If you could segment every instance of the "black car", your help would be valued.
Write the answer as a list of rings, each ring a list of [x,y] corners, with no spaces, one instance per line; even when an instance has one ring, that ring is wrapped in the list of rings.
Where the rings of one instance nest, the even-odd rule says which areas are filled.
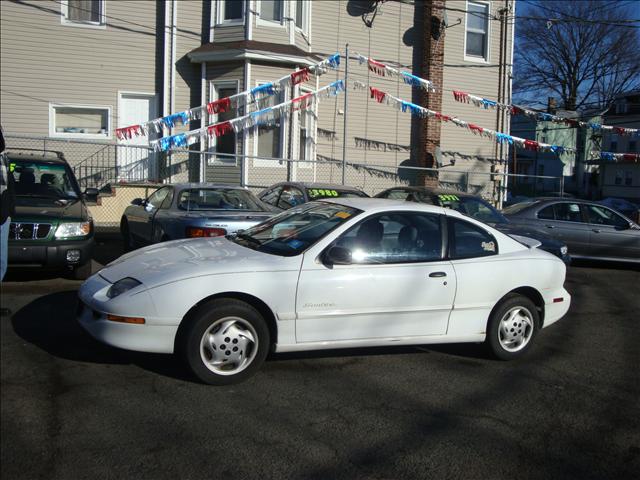
[[[540,248],[562,259],[567,264],[571,263],[566,244],[532,228],[525,228],[513,224],[503,215],[489,203],[477,196],[456,191],[425,187],[395,187],[378,193],[376,197],[420,202],[450,208],[489,225],[508,235],[516,235],[530,238],[541,242]]]
[[[264,202],[283,210],[311,201],[327,198],[368,197],[366,193],[356,188],[343,185],[338,185],[326,183],[304,182],[282,182],[269,187],[258,194],[258,198]]]
[[[25,149],[5,152],[9,169],[15,183],[15,215],[11,219],[8,246],[8,267],[26,267],[49,268],[70,273],[77,279],[85,279],[91,274],[91,260],[94,243],[94,225],[84,200],[97,198],[98,190],[92,189],[81,192],[72,170],[60,152],[46,151],[33,151]]]
[[[511,223],[519,228],[542,230],[554,238],[564,242],[568,245],[574,258],[622,262],[640,263],[640,225],[616,211],[602,204],[586,200],[553,198],[539,198],[532,202],[514,205],[503,211]]]

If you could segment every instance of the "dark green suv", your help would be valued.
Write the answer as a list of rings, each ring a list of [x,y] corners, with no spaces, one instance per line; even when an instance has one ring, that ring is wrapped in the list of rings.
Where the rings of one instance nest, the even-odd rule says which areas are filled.
[[[5,152],[10,173],[13,177],[15,184],[15,215],[11,219],[8,247],[8,266],[52,268],[70,273],[77,279],[86,279],[91,273],[91,260],[94,243],[94,225],[84,200],[97,198],[98,190],[89,188],[82,194],[72,170],[60,152],[25,149]]]

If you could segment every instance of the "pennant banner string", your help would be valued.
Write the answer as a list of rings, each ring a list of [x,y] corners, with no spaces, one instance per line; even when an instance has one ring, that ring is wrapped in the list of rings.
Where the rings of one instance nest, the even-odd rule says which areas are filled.
[[[403,112],[407,112],[423,118],[434,118],[443,122],[450,122],[459,127],[464,128],[476,135],[492,139],[498,143],[506,143],[523,149],[535,151],[552,152],[559,155],[564,153],[575,152],[575,149],[556,145],[552,145],[522,138],[513,136],[486,128],[467,122],[456,117],[452,117],[420,106],[393,96],[374,87],[369,87],[370,93],[370,97],[374,99],[379,103],[385,103],[393,106]],[[353,86],[361,89],[361,83]]]
[[[164,137],[150,142],[150,146],[156,151],[167,151],[173,148],[186,147],[200,141],[203,136],[216,137],[233,132],[237,133],[251,127],[274,124],[278,118],[289,111],[303,110],[312,107],[317,99],[327,97],[335,96],[345,89],[343,80],[337,80],[313,92],[309,92],[297,97],[274,106],[255,111],[243,116],[176,135]]]
[[[153,129],[156,133],[162,134],[165,127],[172,128],[177,125],[188,125],[190,121],[200,119],[204,113],[215,114],[227,112],[233,106],[237,107],[249,105],[257,102],[261,99],[273,95],[286,88],[309,80],[309,75],[312,73],[319,76],[325,73],[330,69],[337,69],[340,64],[340,54],[336,53],[313,65],[287,75],[275,81],[260,85],[249,90],[232,95],[185,111],[154,119],[140,124],[116,129],[115,133],[118,140],[126,140],[135,137],[148,135],[149,130]]]
[[[455,100],[459,102],[472,104],[478,108],[489,109],[501,109],[505,110],[512,115],[523,114],[544,121],[549,121],[567,125],[571,127],[580,127],[589,128],[595,131],[609,131],[621,135],[640,135],[640,129],[634,128],[626,128],[600,124],[596,122],[584,122],[569,118],[536,111],[510,104],[499,102],[485,98],[467,92],[456,90],[452,91]],[[418,77],[407,72],[401,71],[383,63],[362,55],[356,54],[360,64],[367,63],[369,70],[381,76],[402,76],[406,84],[418,87],[431,92],[435,92],[436,90],[431,81]]]

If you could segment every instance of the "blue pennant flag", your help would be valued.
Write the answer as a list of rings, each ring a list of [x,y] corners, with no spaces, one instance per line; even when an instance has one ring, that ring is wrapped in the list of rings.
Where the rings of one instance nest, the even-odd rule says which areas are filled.
[[[328,60],[328,64],[333,68],[338,68],[338,67],[340,63],[340,55],[339,53],[335,53],[335,54],[329,57]]]
[[[600,130],[602,126],[601,124],[595,123],[589,123],[588,125],[591,129],[596,130]]]
[[[495,136],[497,144],[498,143],[502,143],[506,142],[510,144],[513,144],[513,137],[504,133],[496,132]]]
[[[186,134],[179,134],[172,137],[170,138],[173,138],[172,142],[173,146],[178,147],[186,147],[187,145],[187,138]]]
[[[600,158],[603,160],[608,161],[614,161],[615,159],[615,157],[613,153],[609,152],[601,152]]]
[[[552,145],[550,148],[552,152],[559,155],[564,153],[565,150],[563,146]]]
[[[486,99],[483,98],[482,101],[483,104],[485,109],[486,109],[489,107],[494,107],[498,104],[496,103],[498,102],[490,100]]]
[[[410,85],[420,87],[422,86],[422,82],[420,78],[407,72],[403,71],[401,73],[403,77],[404,83]]]
[[[273,95],[275,92],[274,88],[274,84],[271,82],[272,83],[268,83],[261,85],[257,86],[250,90],[251,95],[255,97],[256,95],[261,94]]]
[[[160,148],[162,151],[166,151],[170,149],[171,147],[172,137],[164,137],[160,139]]]

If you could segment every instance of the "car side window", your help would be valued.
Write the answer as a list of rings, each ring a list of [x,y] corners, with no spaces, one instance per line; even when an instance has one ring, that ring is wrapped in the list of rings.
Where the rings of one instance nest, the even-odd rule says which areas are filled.
[[[630,224],[627,220],[614,212],[606,208],[593,205],[586,205],[588,220],[590,224],[606,225],[616,227],[626,227]]]
[[[561,221],[578,222],[583,222],[580,210],[580,205],[576,203],[564,202],[554,204],[555,220]]]
[[[408,213],[388,213],[367,218],[340,237],[336,244],[351,250],[353,264],[386,264],[427,262],[441,259],[442,247],[442,234],[440,216],[436,214]]]
[[[160,207],[162,209],[166,209],[170,208],[174,195],[174,189],[169,187],[168,192]]]
[[[478,226],[462,220],[451,218],[449,220],[449,256],[453,259],[458,259],[480,257],[495,255],[499,252],[497,242],[491,234],[482,228]]]
[[[282,189],[282,187],[276,187],[270,190],[269,190],[263,194],[260,198],[263,202],[267,203],[274,206],[278,203],[278,198]]]
[[[147,202],[147,209],[156,209],[160,207],[168,194],[170,189],[169,187],[163,187],[158,190],[148,197]]]
[[[554,213],[554,209],[553,205],[550,205],[540,210],[537,214],[538,219],[550,220],[554,220],[555,218]]]
[[[287,209],[305,203],[304,194],[300,189],[293,187],[284,187],[277,204],[278,208]]]

